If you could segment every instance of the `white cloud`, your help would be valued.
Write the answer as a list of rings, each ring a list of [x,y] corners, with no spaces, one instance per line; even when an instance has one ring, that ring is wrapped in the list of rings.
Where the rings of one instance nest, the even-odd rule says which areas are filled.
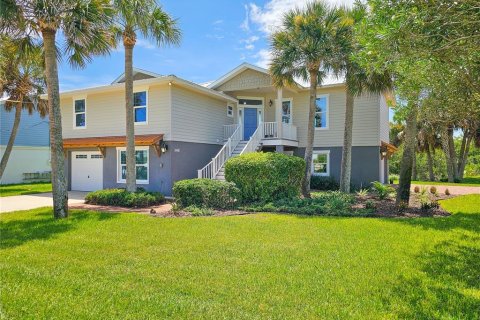
[[[257,60],[255,64],[261,67],[265,68],[269,68],[269,65],[271,61],[272,56],[270,50],[265,49],[261,49],[258,53],[253,56],[253,58],[256,58]]]
[[[225,36],[218,34],[207,34],[206,37],[212,39],[220,40],[224,38]]]
[[[241,25],[240,26],[244,31],[248,32],[250,31],[250,27],[249,10],[249,6],[247,5],[245,5],[245,18]]]
[[[252,50],[256,47],[252,44],[247,44],[246,46],[245,44],[245,49],[250,50]]]
[[[247,50],[253,50],[255,47],[254,42],[258,41],[260,38],[257,36],[251,36],[248,38],[240,40],[240,43],[245,43],[244,49],[245,48]]]
[[[223,24],[224,21],[220,19],[215,21],[212,23],[214,25]]]
[[[156,46],[147,40],[143,39],[141,39],[137,38],[136,42],[136,46],[141,47],[147,49],[155,49],[156,47]]]

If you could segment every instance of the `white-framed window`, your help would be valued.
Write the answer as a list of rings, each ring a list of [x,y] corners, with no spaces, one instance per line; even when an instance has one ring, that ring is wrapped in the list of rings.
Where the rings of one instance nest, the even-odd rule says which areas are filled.
[[[290,99],[284,99],[282,102],[282,122],[288,124],[292,124],[292,100]]]
[[[149,184],[149,147],[136,147],[135,150],[136,174],[136,184]],[[121,148],[117,148],[117,183],[126,183],[126,147]]]
[[[330,153],[327,149],[327,151],[315,151],[313,152],[312,161],[312,174],[316,175],[325,176],[329,176],[330,174],[330,158],[329,160]]]
[[[233,106],[231,105],[227,105],[227,116],[229,117],[233,117]]]
[[[134,108],[134,118],[135,124],[146,124],[148,120],[147,96],[147,91],[142,91],[138,92],[134,92],[134,100],[133,104]]]
[[[318,95],[316,99],[316,107],[315,118],[314,123],[315,129],[328,129],[329,125],[329,99],[328,95]]]
[[[79,129],[85,129],[86,127],[86,99],[75,99],[73,109],[74,113],[74,120],[73,118],[74,124],[74,128]]]

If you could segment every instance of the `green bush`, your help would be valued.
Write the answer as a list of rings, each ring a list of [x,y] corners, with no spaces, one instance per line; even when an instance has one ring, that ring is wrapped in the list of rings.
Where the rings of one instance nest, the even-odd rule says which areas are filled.
[[[310,186],[312,190],[327,191],[334,191],[339,190],[339,184],[333,177],[329,177],[314,175],[312,175],[311,178]]]
[[[92,192],[88,193],[85,198],[85,203],[89,204],[102,205],[126,207],[146,207],[160,204],[164,202],[165,198],[161,193],[157,192],[151,192],[145,191],[141,189],[136,192],[128,192],[124,189],[105,189]]]
[[[225,171],[225,176],[227,181],[234,182],[240,190],[244,201],[249,202],[263,201],[264,202],[285,198],[292,198],[296,197],[300,194],[301,186],[305,168],[305,161],[301,158],[294,156],[290,156],[280,153],[267,153],[255,152],[232,158],[226,162]]]
[[[314,193],[312,198],[307,198],[303,199],[299,198],[277,200],[272,202],[256,203],[243,207],[243,210],[251,212],[268,212],[289,213],[309,215],[351,216],[362,215],[355,212],[351,207],[354,202],[354,196],[350,194],[347,194],[336,191],[334,192],[330,192]]]
[[[215,213],[212,209],[208,208],[204,208],[195,206],[191,206],[184,208],[184,211],[190,212],[192,216],[211,216],[215,214]]]
[[[177,204],[181,208],[185,208],[191,206],[195,206],[204,208],[227,209],[232,209],[238,206],[241,202],[241,197],[240,190],[236,187],[234,183],[209,179],[190,179],[176,182],[173,187],[173,195]]]
[[[382,184],[381,182],[375,181],[373,182],[372,183],[373,189],[377,192],[379,199],[383,200],[384,199],[389,196],[395,192],[395,190],[393,187],[386,185]]]

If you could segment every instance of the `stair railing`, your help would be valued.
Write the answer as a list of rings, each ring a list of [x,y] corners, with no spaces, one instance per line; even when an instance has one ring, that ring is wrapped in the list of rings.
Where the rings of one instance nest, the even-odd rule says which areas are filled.
[[[253,152],[255,152],[259,146],[264,136],[264,126],[261,122],[255,131],[252,135],[249,140],[240,154],[245,154]]]
[[[227,160],[231,157],[234,150],[236,148],[242,137],[241,134],[241,129],[239,124],[237,124],[237,128],[235,130],[214,158],[204,167],[197,172],[199,178],[214,179]]]

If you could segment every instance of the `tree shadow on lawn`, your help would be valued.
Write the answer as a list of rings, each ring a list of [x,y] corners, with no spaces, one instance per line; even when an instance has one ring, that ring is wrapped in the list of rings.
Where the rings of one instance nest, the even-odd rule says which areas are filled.
[[[41,211],[30,218],[5,221],[0,221],[0,249],[10,248],[22,245],[30,241],[37,240],[44,240],[52,238],[60,234],[76,229],[82,221],[95,217],[100,221],[108,220],[119,216],[115,213],[100,213],[83,210],[81,211],[76,210],[71,212],[69,217],[65,219],[61,219],[57,220],[53,218],[53,213],[51,208],[46,208]]]
[[[393,221],[412,226],[416,226],[421,227],[427,229],[433,229],[441,231],[447,231],[455,229],[461,229],[477,233],[480,233],[480,212],[476,213],[466,213],[458,212],[460,213],[455,213],[450,216],[442,217],[426,217],[418,218],[396,219],[391,219]]]
[[[391,295],[385,302],[399,318],[432,319],[444,318],[461,319],[480,319],[480,299],[478,293],[480,289],[480,246],[480,236],[466,236],[460,241],[444,241],[435,245],[432,250],[421,253],[415,260],[419,272],[414,272],[414,276],[407,278],[403,276],[399,278]]]

